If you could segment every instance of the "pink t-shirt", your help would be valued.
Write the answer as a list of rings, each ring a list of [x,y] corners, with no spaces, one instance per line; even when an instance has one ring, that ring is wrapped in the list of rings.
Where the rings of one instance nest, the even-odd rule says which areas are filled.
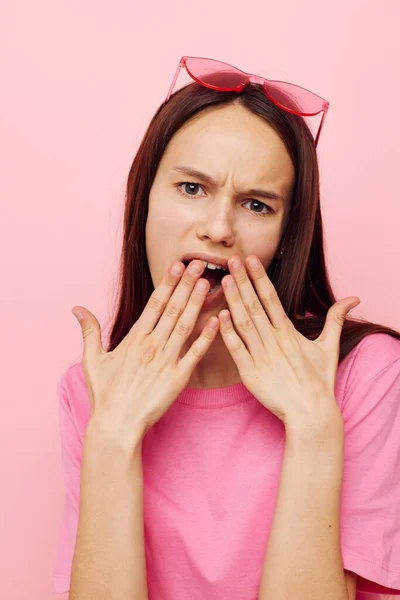
[[[229,387],[209,389],[185,388],[162,418],[149,430],[142,443],[145,543],[149,597],[154,600],[256,600],[269,533],[273,519],[285,444],[284,424],[262,405],[241,383]],[[375,593],[400,595],[400,341],[386,334],[373,334],[363,339],[347,356],[338,367],[335,386],[335,397],[343,415],[345,431],[345,453],[341,503],[341,549],[344,568],[358,574],[357,600],[373,600],[381,597]],[[79,516],[80,484],[80,469],[84,431],[92,412],[80,361],[69,367],[58,383],[62,465],[65,485],[65,500],[53,575],[53,591],[58,594],[68,591]]]

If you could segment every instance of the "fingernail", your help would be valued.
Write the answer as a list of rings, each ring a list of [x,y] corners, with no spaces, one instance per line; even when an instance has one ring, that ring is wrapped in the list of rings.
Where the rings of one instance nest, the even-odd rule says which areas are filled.
[[[259,260],[255,258],[251,258],[249,262],[249,265],[252,270],[256,270],[259,266]]]
[[[238,270],[242,267],[240,259],[235,259],[232,264],[232,265],[233,270]]]
[[[72,311],[72,312],[80,322],[81,321],[84,319],[84,316],[82,312],[78,310],[74,310],[76,311]]]
[[[181,274],[183,270],[182,265],[176,264],[172,267],[172,274],[177,276]]]

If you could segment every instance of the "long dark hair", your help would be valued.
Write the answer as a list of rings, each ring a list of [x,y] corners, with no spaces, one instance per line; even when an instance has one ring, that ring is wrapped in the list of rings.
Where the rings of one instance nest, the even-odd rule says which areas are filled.
[[[312,133],[303,118],[282,110],[266,98],[261,87],[257,84],[248,85],[241,93],[215,91],[194,82],[176,91],[166,103],[161,104],[150,123],[134,159],[128,175],[125,200],[123,242],[120,263],[117,296],[114,302],[116,312],[111,329],[107,351],[111,351],[116,348],[140,316],[154,290],[145,250],[145,228],[148,212],[149,193],[161,159],[169,141],[188,119],[206,109],[236,103],[240,104],[266,121],[282,138],[294,164],[295,172],[295,182],[291,211],[285,230],[282,235],[280,248],[284,248],[283,254],[273,260],[268,269],[268,274],[287,314],[298,331],[309,339],[316,339],[323,329],[329,308],[337,301],[332,290],[325,263],[323,229],[321,216],[318,163]],[[339,362],[366,336],[375,333],[386,333],[400,340],[400,332],[385,326],[360,319],[347,317],[341,334]]]

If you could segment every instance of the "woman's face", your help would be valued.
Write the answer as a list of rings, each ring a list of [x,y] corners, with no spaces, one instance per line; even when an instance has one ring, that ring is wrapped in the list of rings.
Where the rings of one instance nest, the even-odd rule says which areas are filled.
[[[295,176],[293,164],[281,138],[265,121],[238,104],[207,109],[190,120],[171,139],[162,158],[150,191],[148,216],[146,224],[146,250],[151,276],[155,287],[159,284],[172,262],[181,260],[185,253],[210,253],[227,259],[238,254],[243,262],[249,254],[257,255],[267,270],[277,252],[279,242],[289,214]],[[198,336],[209,318],[229,306],[223,293],[219,302],[208,309],[201,310],[188,347]],[[215,183],[209,183],[198,177],[188,176],[176,168],[190,167],[209,175]],[[256,188],[280,195],[282,199],[267,199],[247,191]]]

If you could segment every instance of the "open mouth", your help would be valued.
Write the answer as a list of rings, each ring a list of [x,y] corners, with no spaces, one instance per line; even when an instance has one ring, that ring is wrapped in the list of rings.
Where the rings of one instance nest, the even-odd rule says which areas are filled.
[[[222,269],[210,269],[206,267],[201,277],[208,280],[210,283],[210,289],[208,293],[209,294],[213,293],[217,289],[221,286],[221,282],[223,277],[228,273]],[[186,267],[192,261],[183,261]]]

